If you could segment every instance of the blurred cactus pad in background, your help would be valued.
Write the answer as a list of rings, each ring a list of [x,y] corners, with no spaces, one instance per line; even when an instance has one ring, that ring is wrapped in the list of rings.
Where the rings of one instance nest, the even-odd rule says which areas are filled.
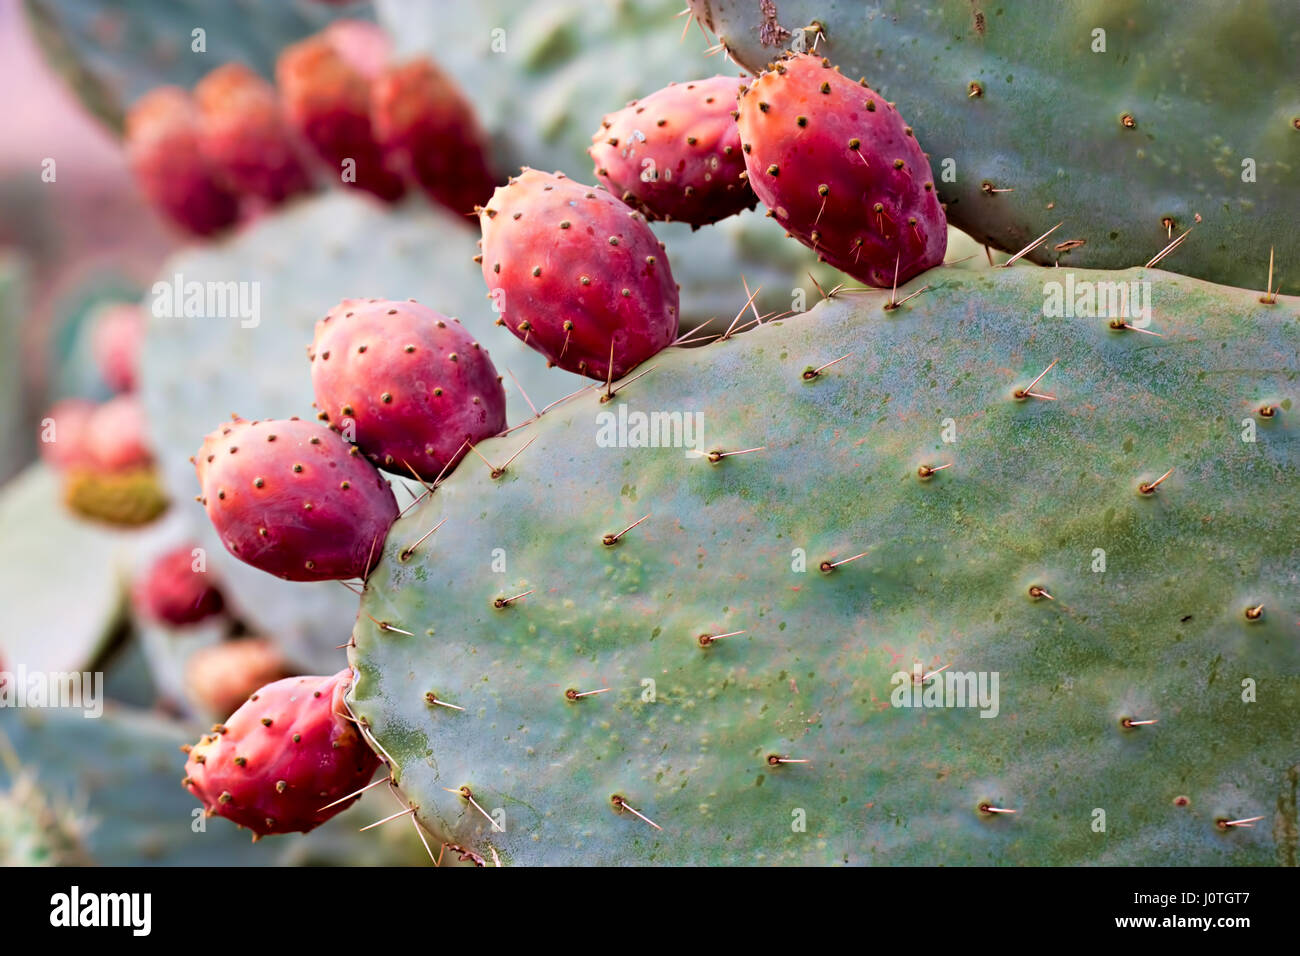
[[[0,45],[17,105],[0,161],[0,799],[0,865],[1295,865],[1300,855],[1300,305],[1298,8],[1281,0],[1042,4],[823,0],[355,0],[24,0],[0,7]]]

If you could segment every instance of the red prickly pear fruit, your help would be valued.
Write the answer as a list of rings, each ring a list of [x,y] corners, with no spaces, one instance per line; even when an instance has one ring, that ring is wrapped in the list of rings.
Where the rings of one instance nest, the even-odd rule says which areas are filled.
[[[430,60],[422,58],[385,70],[372,84],[371,111],[377,137],[389,157],[436,202],[457,214],[468,215],[489,199],[496,184],[486,157],[485,139],[471,106],[455,83]]]
[[[268,204],[279,204],[289,197],[312,188],[310,178],[299,156],[273,87],[243,64],[228,63],[210,72],[196,86],[194,95],[200,109],[200,132],[203,151],[228,187],[240,195],[254,196]]]
[[[855,83],[831,67],[828,60],[806,54],[791,54],[754,80],[740,96],[738,125],[751,186],[779,223],[832,266],[872,286],[888,288],[942,263],[946,251],[947,222],[935,189],[928,159],[895,107],[863,83]]]
[[[221,717],[232,713],[260,688],[269,683],[292,676],[292,670],[273,642],[262,636],[221,642],[195,651],[186,661],[184,678],[186,689],[192,699],[209,715]]]
[[[594,162],[596,176],[609,191],[653,220],[678,220],[697,226],[710,224],[753,207],[758,200],[749,186],[739,133],[733,113],[742,79],[720,75],[707,79],[670,85],[604,117],[588,151]]]
[[[132,590],[133,603],[139,613],[149,619],[162,624],[181,627],[196,623],[221,612],[225,604],[221,592],[213,586],[206,569],[195,569],[192,545],[184,545],[168,552],[155,560],[136,582]]]
[[[89,458],[87,463],[91,468],[104,472],[117,472],[149,463],[153,459],[147,437],[146,420],[143,406],[135,395],[120,395],[96,407],[86,423],[85,445]]]
[[[234,224],[239,217],[239,204],[236,196],[221,184],[213,167],[202,151],[195,105],[188,93],[177,87],[161,87],[148,93],[133,106],[126,118],[126,146],[129,162],[137,183],[151,203],[173,223],[197,235],[212,235]]]
[[[246,563],[284,579],[299,581],[364,578],[377,561],[390,526],[398,514],[396,500],[387,482],[355,447],[330,428],[297,419],[251,422],[236,418],[208,435],[194,461],[207,514],[229,552]]]
[[[61,471],[91,465],[91,456],[88,445],[88,426],[96,408],[95,403],[83,399],[72,398],[61,400],[53,405],[42,418],[39,436],[40,440],[39,446],[42,459],[52,467]]]
[[[500,319],[499,323],[561,368],[602,381],[609,377],[612,353],[614,380],[671,344],[678,330],[679,296],[666,255],[642,215],[600,188],[577,183],[559,173],[552,175],[528,168],[495,191],[488,205],[480,210],[483,274]]]
[[[95,319],[92,334],[92,351],[101,376],[109,387],[118,392],[130,392],[136,389],[140,350],[143,344],[145,332],[145,314],[139,306],[132,304],[116,304],[103,309]]]
[[[291,677],[261,687],[225,721],[188,750],[184,784],[209,810],[255,832],[255,838],[272,834],[311,831],[356,801],[343,799],[368,783],[381,762],[346,715],[344,695],[352,680],[350,668],[331,676]]]
[[[355,443],[381,468],[402,474],[413,472],[431,482],[468,452],[468,445],[499,434],[506,426],[506,397],[500,378],[487,353],[460,323],[414,301],[365,300],[346,299],[317,322],[310,354],[316,405],[339,428],[355,427]]]
[[[293,44],[281,52],[276,69],[277,83],[289,122],[344,184],[363,189],[385,200],[394,202],[404,194],[405,186],[400,174],[392,168],[375,137],[370,116],[370,86],[387,55],[388,40],[380,27],[355,21],[339,21],[323,32]]]

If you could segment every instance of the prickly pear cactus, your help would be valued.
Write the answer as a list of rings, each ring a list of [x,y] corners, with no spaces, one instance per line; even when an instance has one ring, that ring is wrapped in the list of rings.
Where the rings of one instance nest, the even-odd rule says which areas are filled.
[[[1277,212],[1300,203],[1295,170],[1300,161],[1300,96],[1295,79],[1300,7],[1282,0],[1241,5],[1198,0],[1173,6],[1161,0],[1115,3],[1105,0],[1047,5],[1021,0],[996,4],[887,0],[866,10],[856,0],[690,0],[690,8],[743,66],[757,71],[792,44],[812,49],[899,103],[936,170],[936,184],[952,224],[999,248],[1015,252],[1060,222],[1062,226],[1030,256],[1036,262],[1098,268],[1140,266],[1189,229],[1193,234],[1162,262],[1162,268],[1238,286],[1262,288],[1267,279],[1270,248],[1275,248],[1287,291],[1295,290],[1295,267],[1300,261],[1300,236]]]
[[[316,31],[336,16],[365,17],[365,6],[316,3],[240,2],[237,16],[220,6],[193,0],[25,0],[23,4],[32,33],[48,59],[92,112],[116,130],[122,127],[125,107],[149,89],[169,82],[189,86],[216,65],[232,60],[244,63],[269,78],[272,74],[276,56],[282,46]]]
[[[313,416],[310,365],[306,352],[317,320],[342,299],[359,295],[411,299],[455,317],[488,348],[507,389],[507,420],[513,425],[533,415],[512,374],[538,409],[585,386],[586,379],[538,365],[531,350],[498,327],[472,256],[477,252],[472,232],[418,200],[395,211],[353,194],[332,193],[292,204],[227,241],[182,251],[160,271],[164,299],[178,284],[201,283],[204,290],[236,282],[258,314],[181,318],[152,316],[142,362],[142,392],[163,481],[180,509],[192,513],[193,531],[206,549],[213,569],[228,583],[227,598],[255,629],[275,636],[302,667],[337,668],[338,651],[356,607],[356,598],[338,584],[289,584],[256,570],[230,557],[193,498],[199,490],[189,458],[220,419],[234,412],[249,418]],[[394,478],[400,507],[411,502],[400,478]],[[144,304],[152,313],[155,296],[147,296]]]
[[[350,701],[426,830],[487,860],[521,864],[1263,864],[1296,862],[1295,784],[1300,746],[1300,563],[1293,534],[1300,502],[1300,299],[1261,304],[1258,295],[1150,269],[1111,273],[1024,268],[933,270],[897,294],[843,295],[803,315],[701,349],[667,352],[606,402],[587,394],[479,450],[493,463],[533,440],[499,477],[468,459],[434,495],[395,525],[363,599],[350,656],[360,673]],[[1084,290],[1109,295],[1134,282],[1126,313],[1108,304],[1090,318]],[[1069,300],[1080,317],[1052,317],[1056,303]]]

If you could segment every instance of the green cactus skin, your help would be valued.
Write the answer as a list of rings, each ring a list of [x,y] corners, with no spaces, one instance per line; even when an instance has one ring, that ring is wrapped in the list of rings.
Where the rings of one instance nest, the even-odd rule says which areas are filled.
[[[212,68],[228,61],[240,61],[271,79],[276,56],[283,46],[319,30],[337,16],[366,18],[364,5],[343,6],[320,3],[240,2],[237,14],[200,0],[23,0],[28,22],[47,59],[91,112],[116,131],[122,130],[126,107],[150,89],[170,82],[190,87]],[[192,31],[198,27],[206,30],[206,52],[191,52]]]
[[[800,316],[700,349],[664,352],[608,403],[583,395],[480,451],[494,464],[534,440],[498,479],[469,459],[425,503],[397,522],[367,587],[349,655],[360,674],[350,702],[432,838],[471,848],[487,861],[522,864],[1263,864],[1296,862],[1295,790],[1300,752],[1300,613],[1296,527],[1300,496],[1300,299],[1261,304],[1258,294],[1148,269],[1113,273],[1022,268],[932,270],[897,295],[928,290],[890,311],[887,292],[837,297]],[[1096,318],[1044,318],[1046,283],[1150,281],[1155,337]],[[676,448],[597,447],[597,413],[628,411],[702,412],[705,451],[759,450],[711,461]],[[999,712],[891,707],[891,674],[921,668],[1000,674]],[[504,833],[451,789],[467,786],[482,811],[504,810]],[[663,831],[610,804],[617,794]],[[1034,394],[1015,397],[1055,360]],[[1243,703],[1244,679],[1256,682],[1257,702]],[[1173,473],[1149,495],[1138,492],[1172,467]],[[1215,823],[1261,816],[1253,829]],[[649,514],[610,547],[602,541]]]
[[[1191,227],[1195,231],[1160,267],[1212,281],[1263,289],[1273,246],[1287,291],[1295,292],[1300,239],[1289,212],[1300,206],[1300,89],[1295,82],[1300,8],[1286,0],[1239,4],[1202,0],[1172,5],[1164,0],[1098,0],[1046,5],[1025,0],[992,4],[885,0],[866,9],[856,0],[780,0],[765,7],[754,0],[690,0],[690,7],[744,67],[759,71],[816,20],[825,27],[815,49],[855,79],[859,76],[899,105],[931,159],[950,223],[997,248],[1016,252],[1060,222],[1064,224],[1029,257],[1040,263],[1119,269],[1146,263],[1171,240]],[[1243,182],[1243,160],[1253,160],[1256,182]],[[1093,52],[1096,30],[1105,30],[1105,52]],[[943,166],[955,160],[955,182],[944,180]]]

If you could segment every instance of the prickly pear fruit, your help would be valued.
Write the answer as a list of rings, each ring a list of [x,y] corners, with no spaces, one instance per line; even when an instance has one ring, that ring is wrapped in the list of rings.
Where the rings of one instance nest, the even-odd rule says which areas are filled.
[[[258,689],[271,682],[292,676],[289,664],[268,638],[253,637],[227,641],[199,649],[190,656],[185,665],[185,685],[192,699],[208,714],[222,717],[235,711]]]
[[[88,426],[96,408],[95,403],[84,399],[71,398],[58,401],[42,416],[39,447],[41,456],[50,466],[61,471],[75,467],[89,465],[91,457],[88,448]]]
[[[738,125],[751,187],[787,231],[831,265],[872,286],[888,288],[942,263],[947,246],[946,218],[938,200],[928,159],[895,107],[864,84],[848,80],[825,59],[806,54],[790,54],[752,82],[739,98]]]
[[[120,303],[106,307],[95,317],[91,341],[93,354],[101,376],[110,388],[118,392],[130,392],[136,388],[139,356],[145,333],[145,314],[137,304]]]
[[[144,465],[151,461],[152,457],[146,433],[146,421],[143,406],[135,395],[120,395],[96,407],[87,420],[85,428],[85,445],[91,467],[108,472],[119,471]]]
[[[188,750],[184,784],[209,810],[253,831],[256,837],[272,834],[310,831],[355,802],[347,799],[328,807],[368,783],[380,761],[347,717],[343,695],[352,682],[350,668],[331,676],[292,677],[263,686],[226,720]]]
[[[277,61],[276,78],[287,116],[291,124],[344,184],[360,188],[390,202],[401,197],[406,189],[400,175],[391,167],[374,135],[370,115],[370,85],[387,55],[387,39],[380,27],[354,21],[339,21],[324,31],[285,48]]]
[[[526,168],[522,174],[496,190],[489,204],[480,211],[483,274],[504,326],[558,367],[604,381],[610,374],[611,354],[615,379],[671,344],[677,333],[679,299],[668,261],[643,215],[601,189],[582,185],[558,173],[553,175]]]
[[[310,354],[316,403],[323,417],[344,428],[349,420],[354,423],[356,443],[378,467],[403,474],[415,472],[428,481],[436,480],[448,466],[468,453],[468,445],[500,433],[506,426],[506,399],[501,380],[487,353],[460,323],[413,301],[347,299],[318,321]]]
[[[227,549],[236,557],[264,571],[289,580],[305,581],[365,577],[397,513],[396,499],[384,478],[361,455],[361,450],[324,426],[296,419],[250,422],[236,418],[207,436],[194,463],[202,491],[200,499]]]
[[[138,611],[147,618],[163,624],[180,627],[196,623],[223,610],[224,603],[222,594],[213,584],[206,570],[195,570],[192,546],[187,544],[170,551],[158,558],[136,582],[132,594],[133,602]]]
[[[468,215],[490,198],[495,184],[486,155],[485,137],[470,105],[454,82],[427,58],[421,58],[388,69],[372,83],[371,112],[376,135],[390,161],[402,168],[434,201],[459,214]]]
[[[311,189],[311,181],[290,134],[273,87],[246,66],[230,62],[212,71],[196,86],[194,95],[199,107],[202,149],[228,187],[238,194],[254,196],[270,204],[278,204],[293,195]]]
[[[713,223],[755,206],[757,199],[749,185],[734,113],[738,91],[745,81],[733,77],[717,76],[686,83],[675,83],[604,117],[588,151],[594,162],[596,176],[611,193],[639,209],[650,219],[683,221],[698,226]]]
[[[126,146],[129,162],[137,183],[151,203],[174,224],[198,235],[211,235],[234,224],[239,216],[238,198],[220,183],[211,164],[203,154],[193,100],[185,91],[176,87],[161,87],[150,92],[138,101],[128,114],[126,124]]]

